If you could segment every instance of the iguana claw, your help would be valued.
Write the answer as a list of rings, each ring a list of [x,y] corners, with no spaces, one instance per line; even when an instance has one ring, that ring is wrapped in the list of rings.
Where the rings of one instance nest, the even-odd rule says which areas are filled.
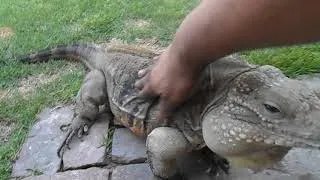
[[[61,125],[60,128],[63,131],[67,131],[66,135],[63,141],[59,147],[57,151],[58,157],[62,157],[62,155],[64,151],[64,147],[68,148],[66,149],[71,149],[69,145],[75,135],[81,140],[83,136],[83,135],[87,135],[89,129],[92,124],[90,121],[76,118],[77,119],[74,119],[72,124]]]
[[[212,176],[216,176],[220,170],[221,173],[221,169],[223,173],[228,174],[229,174],[229,171],[230,167],[229,162],[225,159],[221,157],[216,156],[218,157],[214,157],[212,162],[211,167],[208,168],[207,173],[211,175]]]
[[[60,130],[64,132],[65,132],[69,129],[68,128],[71,124],[70,122],[69,124],[65,124],[60,126]]]

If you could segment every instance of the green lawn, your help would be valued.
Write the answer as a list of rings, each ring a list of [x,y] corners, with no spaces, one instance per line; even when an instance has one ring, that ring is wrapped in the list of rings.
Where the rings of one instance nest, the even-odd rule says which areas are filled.
[[[193,0],[107,0],[71,0],[67,1],[59,0],[46,1],[42,0],[2,0],[0,8],[0,27],[11,27],[14,31],[14,35],[10,38],[0,40],[0,93],[17,88],[22,78],[44,74],[54,74],[65,67],[65,61],[50,62],[45,64],[23,64],[14,62],[12,56],[21,54],[55,45],[76,42],[86,42],[90,41],[101,42],[116,38],[130,42],[134,42],[136,38],[144,39],[151,38],[157,38],[162,46],[169,44],[176,29],[185,16],[199,1]],[[7,118],[15,124],[9,142],[0,146],[0,179],[7,179],[11,172],[11,164],[26,136],[27,131],[34,122],[35,116],[44,107],[60,102],[68,102],[73,98],[80,86],[84,71],[79,66],[76,70],[62,75],[48,84],[38,87],[36,91],[27,96],[16,93],[10,96],[0,99],[0,121]],[[245,55],[251,62],[259,64],[271,64],[278,67],[290,76],[314,72],[320,69],[320,63],[319,44],[292,48],[281,48],[245,53]],[[130,26],[130,22],[135,22],[142,20],[150,24],[145,27]]]

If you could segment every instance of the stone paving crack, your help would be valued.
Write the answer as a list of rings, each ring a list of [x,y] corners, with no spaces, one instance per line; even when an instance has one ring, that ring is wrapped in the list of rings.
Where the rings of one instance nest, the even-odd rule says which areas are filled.
[[[94,164],[90,164],[77,167],[73,167],[62,169],[64,170],[60,172],[63,172],[68,171],[79,170],[88,169],[93,167],[102,168],[106,167],[110,164],[106,163],[98,163]]]
[[[112,171],[110,171],[108,175],[108,180],[112,180]]]

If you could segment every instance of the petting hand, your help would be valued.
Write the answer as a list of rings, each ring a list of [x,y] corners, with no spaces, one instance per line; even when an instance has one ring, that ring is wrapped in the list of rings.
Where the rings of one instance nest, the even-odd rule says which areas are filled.
[[[192,95],[192,91],[195,80],[197,77],[197,73],[194,67],[190,67],[190,64],[182,63],[180,59],[176,56],[170,54],[169,47],[160,57],[155,66],[151,68],[147,69],[140,70],[138,74],[140,79],[136,82],[135,86],[140,90],[140,95],[143,97],[153,97],[160,96],[160,111],[158,119],[162,121],[166,121],[171,114],[171,112]]]

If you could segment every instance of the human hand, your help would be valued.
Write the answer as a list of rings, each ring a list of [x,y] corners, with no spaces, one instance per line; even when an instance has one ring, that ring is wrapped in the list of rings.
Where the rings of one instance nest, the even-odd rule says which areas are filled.
[[[160,97],[160,111],[158,117],[159,120],[163,121],[167,121],[173,110],[176,108],[186,100],[193,94],[193,87],[195,80],[197,77],[197,72],[194,67],[187,63],[183,63],[177,56],[170,52],[170,47],[160,55],[159,59],[154,67],[141,70],[138,73],[139,78],[135,85],[139,92],[142,97]]]

